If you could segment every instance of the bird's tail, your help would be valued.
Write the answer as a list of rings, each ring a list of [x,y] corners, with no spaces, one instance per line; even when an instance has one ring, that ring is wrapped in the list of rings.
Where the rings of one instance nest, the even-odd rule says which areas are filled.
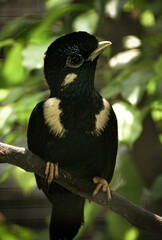
[[[59,186],[58,185],[55,189],[55,192],[53,200],[52,198],[53,208],[51,217],[50,228],[50,240],[72,240],[75,236],[84,220],[83,221],[83,216],[84,204],[85,200],[82,198],[78,196],[73,194],[67,190]],[[56,188],[58,188],[58,189],[56,193]]]

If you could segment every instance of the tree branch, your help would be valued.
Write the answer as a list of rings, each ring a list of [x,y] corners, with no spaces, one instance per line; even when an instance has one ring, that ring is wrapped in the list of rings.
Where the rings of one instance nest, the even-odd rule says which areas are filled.
[[[95,186],[93,182],[88,182],[83,179],[80,179],[63,169],[59,168],[59,177],[53,181],[57,183],[66,188],[75,194],[79,195],[84,198],[97,203],[111,210],[125,218],[131,223],[137,227],[146,231],[162,234],[162,217],[152,213],[138,206],[116,193],[112,191],[111,192],[112,197],[111,200],[107,201],[107,195],[100,191],[95,197],[92,197],[92,193]],[[28,150],[24,148],[16,147],[2,143],[0,143],[0,163],[7,163],[15,165],[29,172],[33,172],[43,177],[44,177],[45,162]]]

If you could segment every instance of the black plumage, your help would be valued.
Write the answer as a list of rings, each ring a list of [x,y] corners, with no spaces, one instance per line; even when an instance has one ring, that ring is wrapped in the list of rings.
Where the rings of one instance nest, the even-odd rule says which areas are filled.
[[[113,174],[116,160],[117,146],[117,121],[113,110],[109,102],[100,96],[94,87],[94,77],[98,57],[102,51],[111,44],[107,42],[99,44],[95,37],[85,32],[74,32],[57,39],[51,44],[47,50],[44,61],[44,74],[50,90],[50,97],[47,99],[37,104],[31,115],[28,128],[28,146],[31,151],[41,157],[45,162],[58,163],[59,166],[73,172],[77,176],[91,180],[96,176],[104,178],[110,183]],[[71,193],[67,190],[53,182],[47,174],[50,185],[43,178],[36,176],[38,187],[43,190],[46,195],[53,205],[50,227],[50,240],[68,240],[73,239],[84,220],[83,219],[84,199]]]

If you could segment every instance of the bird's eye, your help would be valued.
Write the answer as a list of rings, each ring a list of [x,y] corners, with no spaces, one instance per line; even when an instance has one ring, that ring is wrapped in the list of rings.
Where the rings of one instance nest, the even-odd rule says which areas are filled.
[[[69,56],[66,61],[66,66],[68,67],[77,68],[81,66],[84,61],[84,59],[81,55],[77,54],[72,54],[74,55]]]

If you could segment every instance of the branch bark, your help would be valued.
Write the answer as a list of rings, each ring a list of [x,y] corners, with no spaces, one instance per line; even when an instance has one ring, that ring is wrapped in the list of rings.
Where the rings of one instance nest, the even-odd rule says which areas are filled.
[[[107,196],[103,192],[99,192],[95,197],[92,197],[92,192],[95,186],[94,186],[93,182],[88,182],[83,179],[80,179],[63,169],[59,168],[59,177],[56,179],[54,181],[66,188],[75,194],[79,195],[84,198],[97,203],[111,210],[125,218],[131,223],[137,227],[143,230],[156,233],[162,235],[162,217],[152,213],[138,206],[116,193],[112,191],[111,192],[112,197],[111,200],[107,201]],[[2,143],[0,143],[0,163],[7,163],[15,165],[29,172],[32,172],[44,177],[45,162],[38,157],[27,149],[13,146]]]

